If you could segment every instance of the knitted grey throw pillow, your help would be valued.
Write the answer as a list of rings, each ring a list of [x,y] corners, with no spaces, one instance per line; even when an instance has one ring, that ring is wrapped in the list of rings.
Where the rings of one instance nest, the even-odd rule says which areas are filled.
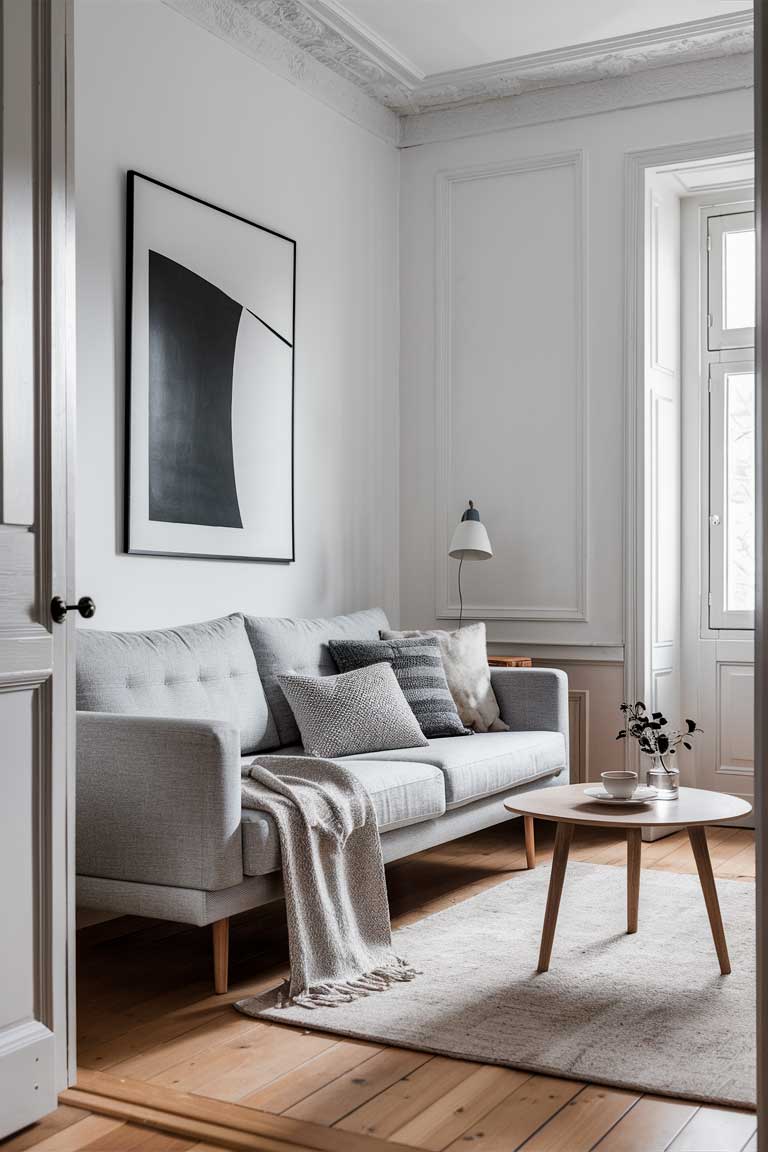
[[[471,734],[461,720],[447,682],[439,643],[435,637],[418,637],[383,641],[329,640],[329,647],[335,662],[341,673],[383,661],[390,664],[400,686],[422,730],[427,737],[455,736]]]
[[[305,751],[318,757],[331,758],[428,745],[390,666],[384,662],[335,676],[312,677],[297,675],[278,675],[277,679],[292,710],[301,735]]]

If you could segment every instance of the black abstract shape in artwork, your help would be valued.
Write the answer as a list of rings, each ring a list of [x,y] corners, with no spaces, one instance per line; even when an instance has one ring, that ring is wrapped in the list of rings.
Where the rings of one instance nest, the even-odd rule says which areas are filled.
[[[232,435],[232,402],[234,357],[242,306],[208,281],[173,260],[149,250],[149,519],[154,521],[243,528],[236,487]]]

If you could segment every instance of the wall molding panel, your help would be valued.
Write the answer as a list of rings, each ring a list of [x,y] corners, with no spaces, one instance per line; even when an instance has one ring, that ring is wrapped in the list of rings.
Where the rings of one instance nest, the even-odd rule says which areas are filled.
[[[570,783],[585,783],[589,778],[589,725],[590,695],[588,689],[569,689],[569,725],[570,747]]]
[[[673,649],[679,642],[675,629],[669,604],[665,604],[664,570],[668,560],[663,538],[665,525],[663,505],[669,490],[673,490],[674,476],[669,475],[670,465],[673,469],[677,463],[671,452],[676,431],[676,400],[671,397],[652,389],[650,396],[652,409],[650,455],[651,474],[650,489],[652,509],[650,539],[652,583],[651,594],[652,600],[651,623],[654,650],[666,648]],[[670,377],[677,377],[677,373],[669,372]]]
[[[666,362],[663,354],[661,328],[659,317],[662,306],[661,297],[662,288],[661,283],[661,251],[660,222],[661,204],[657,196],[651,191],[650,220],[650,272],[652,297],[650,311],[651,337],[651,368],[672,377],[677,377],[679,369],[678,364]]]
[[[539,621],[586,622],[588,618],[588,593],[587,570],[589,550],[588,467],[588,340],[589,336],[588,217],[585,155],[579,150],[491,163],[438,173],[436,181],[436,261],[435,265],[436,321],[435,344],[436,349],[435,590],[435,614],[437,619],[453,619],[459,616],[458,598],[449,586],[447,552],[456,510],[449,502],[453,477],[453,406],[457,385],[453,347],[454,331],[454,201],[456,189],[467,184],[566,169],[571,170],[574,176],[572,201],[574,341],[573,372],[567,383],[573,395],[575,446],[573,475],[560,478],[574,493],[574,554],[562,556],[563,567],[576,573],[572,602],[556,602],[537,605],[512,600],[490,603],[464,598],[464,618],[494,621]]]
[[[588,659],[559,660],[539,657],[532,648],[531,653],[535,667],[557,668],[565,671],[568,677],[571,771],[571,782],[599,782],[602,771],[624,768],[624,741],[617,741],[616,735],[622,724],[622,716],[618,708],[622,700],[623,664],[616,661],[592,661]]]
[[[754,663],[717,661],[716,712],[716,775],[754,776],[753,703],[754,693]]]

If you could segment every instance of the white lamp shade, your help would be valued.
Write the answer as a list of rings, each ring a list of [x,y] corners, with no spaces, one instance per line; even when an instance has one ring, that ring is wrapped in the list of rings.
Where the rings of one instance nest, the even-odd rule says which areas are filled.
[[[449,554],[453,558],[471,561],[484,560],[492,557],[493,553],[486,528],[481,521],[472,519],[463,520],[457,525],[450,543]]]

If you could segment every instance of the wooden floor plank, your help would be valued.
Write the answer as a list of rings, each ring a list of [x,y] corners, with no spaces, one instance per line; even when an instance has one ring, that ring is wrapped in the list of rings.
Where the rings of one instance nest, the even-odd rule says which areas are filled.
[[[347,1131],[372,1134],[386,1138],[417,1116],[433,1103],[449,1094],[478,1069],[479,1064],[440,1057],[433,1057],[414,1071],[339,1121],[337,1126]]]
[[[755,871],[754,848],[748,846],[740,852],[721,864],[717,870],[717,875],[722,878],[747,879],[754,879]]]
[[[336,1038],[328,1035],[303,1033],[298,1029],[278,1027],[256,1034],[252,1039],[246,1035],[235,1044],[228,1044],[222,1051],[231,1051],[237,1058],[236,1062],[225,1070],[211,1075],[198,1076],[195,1090],[214,1098],[234,1102],[301,1066],[310,1058],[331,1049],[337,1043]],[[205,1058],[198,1057],[199,1071],[205,1072]],[[169,1077],[166,1083],[175,1083],[172,1069],[164,1075]],[[160,1076],[154,1082],[164,1082]]]
[[[151,1047],[169,1042],[209,1023],[232,1019],[231,1002],[234,996],[227,997],[213,994],[209,977],[204,984],[192,984],[183,989],[143,999],[126,1013],[115,1015],[101,1006],[97,1009],[81,1006],[78,1024],[78,1065],[106,1071],[116,1064],[148,1051]],[[263,978],[253,984],[254,993],[270,983]],[[108,966],[119,963],[119,957],[110,956]],[[251,994],[248,988],[241,995]]]
[[[712,864],[717,873],[724,876],[730,874],[729,869],[734,858],[739,858],[739,864],[742,869],[751,865],[751,873],[754,878],[754,845],[750,834],[744,835],[744,830],[729,828],[714,828],[708,830],[707,836]],[[667,855],[651,866],[657,870],[691,874],[696,874],[696,865],[689,842],[683,844],[673,853]]]
[[[128,1122],[150,1129],[193,1138],[218,1148],[231,1149],[235,1152],[307,1152],[317,1152],[317,1146],[311,1147],[300,1141],[293,1141],[289,1144],[282,1140],[236,1130],[228,1126],[200,1119],[177,1115],[144,1105],[131,1104],[102,1097],[96,1098],[72,1088],[72,1095],[102,1109],[105,1116],[117,1119],[122,1125]]]
[[[573,1098],[582,1091],[583,1085],[577,1082],[534,1075],[448,1147],[448,1152],[461,1152],[469,1147],[474,1152],[511,1152],[520,1146],[553,1117]]]
[[[644,1152],[663,1152],[683,1128],[695,1115],[699,1107],[696,1103],[680,1102],[649,1095],[642,1098],[619,1121],[600,1142],[596,1147],[595,1152]]]
[[[528,1074],[510,1069],[484,1065],[469,1076],[452,1091],[433,1103],[390,1135],[391,1140],[438,1152],[450,1145],[505,1099],[529,1078]]]
[[[85,1152],[187,1152],[192,1142],[185,1138],[151,1130],[131,1123],[125,1123],[103,1136],[98,1136],[85,1146]]]
[[[123,1126],[124,1121],[120,1119],[113,1119],[99,1115],[89,1115],[84,1119],[70,1126],[47,1137],[35,1146],[36,1152],[80,1152],[96,1139],[103,1140],[113,1131]]]
[[[565,1105],[559,1112],[525,1143],[521,1146],[524,1152],[589,1152],[639,1099],[639,1095],[624,1091],[596,1086],[588,1086]]]
[[[757,1123],[754,1114],[741,1112],[736,1110],[702,1106],[691,1120],[668,1146],[668,1152],[741,1152],[745,1144],[756,1131]]]
[[[146,1083],[121,1079],[98,1073],[83,1073],[81,1085],[64,1093],[65,1102],[85,1107],[95,1112],[180,1135],[239,1148],[243,1146],[242,1137],[250,1138],[252,1146],[275,1152],[287,1152],[293,1143],[320,1152],[383,1152],[388,1145],[374,1137],[363,1137],[329,1129],[303,1120],[271,1115],[248,1107]]]
[[[139,1079],[150,1079],[174,1065],[220,1046],[248,1033],[250,1024],[255,1023],[229,1009],[199,1025],[169,1039],[158,1039],[156,1030],[142,1030],[142,1037],[134,1036],[129,1042],[121,1037],[120,1050],[124,1052],[128,1046],[133,1050],[133,1054],[117,1061],[106,1058],[95,1065],[85,1064],[79,1066],[120,1076]],[[142,1041],[146,1047],[141,1048]]]
[[[184,1137],[175,1136],[165,1133],[143,1128],[132,1124],[127,1126],[134,1130],[137,1135],[137,1141],[132,1147],[132,1152],[190,1152],[194,1147],[194,1142]]]
[[[381,1051],[381,1047],[358,1041],[340,1041],[318,1055],[314,1055],[298,1067],[276,1078],[264,1086],[240,1099],[241,1104],[277,1114],[284,1112]]]
[[[429,1058],[428,1054],[394,1049],[385,1049],[324,1087],[313,1093],[286,1111],[284,1116],[330,1126],[426,1062]]]
[[[83,1110],[64,1105],[61,1106],[40,1121],[26,1128],[12,1136],[0,1141],[1,1152],[23,1152],[27,1149],[37,1146],[50,1136],[79,1122],[87,1117],[88,1113]]]

